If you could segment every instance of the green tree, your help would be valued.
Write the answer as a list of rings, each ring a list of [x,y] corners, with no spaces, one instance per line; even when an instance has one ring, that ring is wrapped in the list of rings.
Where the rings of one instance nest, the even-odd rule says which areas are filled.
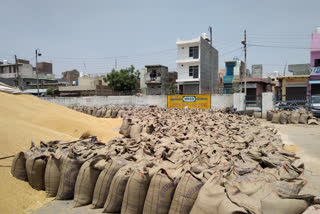
[[[55,92],[53,88],[48,88],[46,92],[46,95],[49,96],[54,96],[55,94]]]
[[[137,90],[138,86],[139,78],[140,73],[139,70],[135,70],[134,66],[132,65],[128,68],[124,69],[120,69],[120,71],[113,69],[111,73],[109,73],[104,77],[104,81],[107,83],[109,87],[115,91],[130,91]]]
[[[166,94],[171,95],[179,94],[178,93],[177,86],[175,84],[171,83],[170,83],[166,89]]]

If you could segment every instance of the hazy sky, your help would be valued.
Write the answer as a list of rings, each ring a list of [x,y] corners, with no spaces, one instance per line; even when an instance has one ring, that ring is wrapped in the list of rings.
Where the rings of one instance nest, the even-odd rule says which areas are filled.
[[[14,53],[20,58],[28,59],[35,63],[34,50],[40,48],[42,55],[39,60],[53,62],[54,73],[59,74],[64,71],[74,68],[89,73],[104,73],[110,71],[115,65],[116,57],[118,69],[132,64],[137,68],[141,68],[148,64],[162,64],[168,66],[170,70],[176,70],[176,39],[190,39],[198,37],[202,32],[207,32],[210,24],[213,28],[213,45],[219,50],[219,67],[224,69],[224,60],[231,59],[235,57],[244,58],[240,43],[243,38],[243,30],[247,29],[248,43],[276,47],[248,47],[248,64],[263,64],[264,74],[276,70],[283,72],[285,64],[309,63],[310,57],[310,39],[312,31],[320,25],[320,0],[196,0],[160,0],[156,1],[150,0],[53,0],[2,0],[0,16],[1,23],[0,46],[0,60],[6,59],[13,63]],[[274,48],[279,46],[292,48]]]

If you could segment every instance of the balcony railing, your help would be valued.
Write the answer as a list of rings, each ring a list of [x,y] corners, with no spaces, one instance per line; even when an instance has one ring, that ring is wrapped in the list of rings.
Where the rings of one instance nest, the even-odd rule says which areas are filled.
[[[145,83],[161,83],[161,77],[160,76],[154,77],[151,78],[149,75],[146,75],[145,79]]]

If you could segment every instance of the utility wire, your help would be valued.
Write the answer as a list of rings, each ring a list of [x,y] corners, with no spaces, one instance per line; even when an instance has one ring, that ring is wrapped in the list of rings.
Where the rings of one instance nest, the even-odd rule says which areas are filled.
[[[313,48],[302,47],[298,47],[282,46],[275,46],[269,45],[253,44],[248,44],[248,46],[261,47],[276,48],[280,48],[295,49],[302,49],[309,50]]]

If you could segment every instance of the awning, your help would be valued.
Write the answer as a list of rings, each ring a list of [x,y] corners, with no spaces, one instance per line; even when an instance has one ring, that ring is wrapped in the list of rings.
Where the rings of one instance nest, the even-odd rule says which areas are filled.
[[[311,80],[310,79],[309,84],[320,84],[320,80]]]
[[[288,84],[286,85],[287,89],[289,87],[307,87],[307,85],[303,84]]]

